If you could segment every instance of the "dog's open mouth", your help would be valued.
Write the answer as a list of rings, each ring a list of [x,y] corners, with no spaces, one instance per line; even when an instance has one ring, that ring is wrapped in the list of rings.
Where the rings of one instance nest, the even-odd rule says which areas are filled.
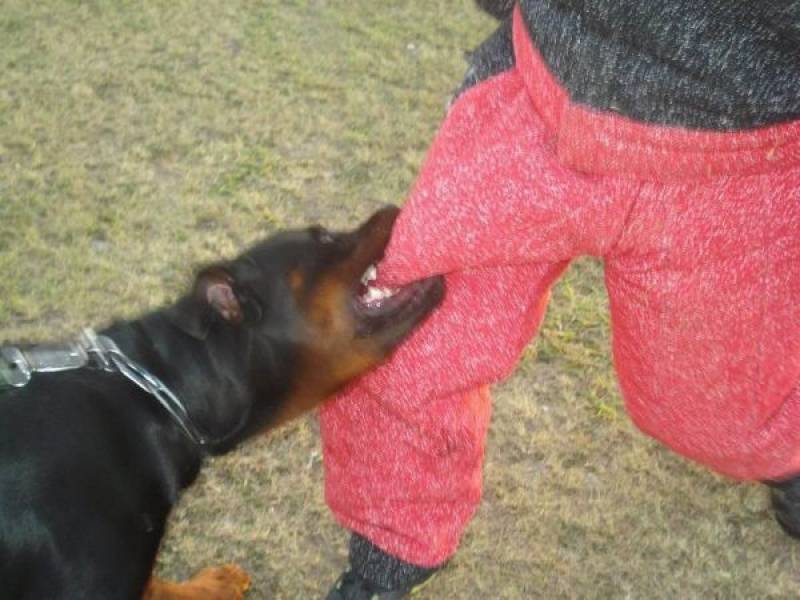
[[[371,264],[362,277],[354,298],[353,307],[359,323],[358,335],[367,335],[391,326],[413,326],[438,304],[443,294],[443,281],[441,277],[433,277],[413,282],[399,288],[386,288],[372,285],[377,278],[377,267]]]
[[[396,208],[387,208],[377,213],[362,226],[356,234],[360,240],[354,259],[356,263],[361,265],[351,293],[351,307],[356,320],[356,335],[360,337],[375,335],[385,336],[389,342],[398,341],[404,337],[438,305],[444,296],[444,279],[438,276],[416,281],[398,288],[385,288],[374,285],[378,275],[376,265],[383,257],[398,212]]]

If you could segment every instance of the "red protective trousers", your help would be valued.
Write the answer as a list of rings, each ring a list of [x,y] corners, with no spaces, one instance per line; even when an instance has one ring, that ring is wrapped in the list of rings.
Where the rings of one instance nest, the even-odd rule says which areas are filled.
[[[482,458],[490,413],[487,385],[508,376],[542,320],[550,287],[575,256],[602,256],[612,316],[613,359],[626,407],[637,426],[679,453],[731,477],[750,480],[776,479],[800,473],[800,122],[734,133],[697,131],[648,125],[573,104],[542,62],[517,14],[514,23],[515,67],[467,91],[453,105],[433,143],[410,198],[398,219],[380,277],[382,284],[400,284],[439,273],[446,275],[448,291],[442,307],[398,350],[391,362],[361,379],[321,412],[327,501],[339,521],[400,558],[425,567],[440,564],[452,554],[480,499]]]

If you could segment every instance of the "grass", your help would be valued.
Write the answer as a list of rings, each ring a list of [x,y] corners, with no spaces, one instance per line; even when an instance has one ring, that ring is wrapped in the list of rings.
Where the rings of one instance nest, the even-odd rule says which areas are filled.
[[[276,228],[319,221],[331,226],[348,226],[386,202],[402,202],[442,115],[446,99],[464,71],[461,55],[490,31],[493,25],[466,1],[371,2],[212,0],[129,1],[5,0],[0,8],[0,340],[55,338],[166,302],[185,285],[194,265],[233,252]],[[454,560],[418,597],[425,598],[796,598],[799,585],[797,547],[772,523],[761,487],[730,483],[680,459],[638,433],[625,416],[609,364],[607,307],[600,264],[579,260],[558,285],[539,340],[526,351],[515,375],[497,388],[485,473],[485,499]],[[211,562],[238,561],[254,575],[253,599],[318,599],[346,563],[346,534],[335,525],[323,503],[320,449],[313,416],[210,464],[175,512],[159,563],[160,574],[180,578]]]

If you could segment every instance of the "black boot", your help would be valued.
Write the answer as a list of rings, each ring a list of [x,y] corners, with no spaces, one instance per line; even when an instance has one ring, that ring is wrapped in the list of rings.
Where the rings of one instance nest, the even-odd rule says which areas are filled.
[[[365,538],[354,533],[350,541],[350,568],[342,574],[336,584],[327,595],[326,600],[397,600],[405,597],[429,579],[439,567],[425,568],[411,564],[384,552]]]
[[[769,482],[771,502],[775,518],[786,533],[792,537],[800,539],[800,477],[793,478],[780,482]]]

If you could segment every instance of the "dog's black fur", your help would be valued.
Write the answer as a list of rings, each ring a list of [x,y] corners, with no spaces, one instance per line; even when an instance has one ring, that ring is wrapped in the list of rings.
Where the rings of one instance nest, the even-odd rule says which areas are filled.
[[[16,600],[73,598],[99,600],[140,598],[147,585],[168,515],[181,490],[193,482],[207,453],[225,452],[244,439],[310,408],[348,381],[381,360],[438,304],[444,294],[441,279],[426,280],[382,310],[358,309],[356,297],[361,272],[382,255],[397,211],[392,208],[380,211],[355,232],[334,235],[319,228],[278,234],[232,261],[207,268],[199,274],[192,292],[170,307],[131,321],[116,323],[102,333],[112,338],[124,353],[163,380],[187,406],[193,420],[214,441],[207,449],[194,444],[151,396],[120,375],[87,369],[34,376],[29,386],[0,394],[0,597]]]

